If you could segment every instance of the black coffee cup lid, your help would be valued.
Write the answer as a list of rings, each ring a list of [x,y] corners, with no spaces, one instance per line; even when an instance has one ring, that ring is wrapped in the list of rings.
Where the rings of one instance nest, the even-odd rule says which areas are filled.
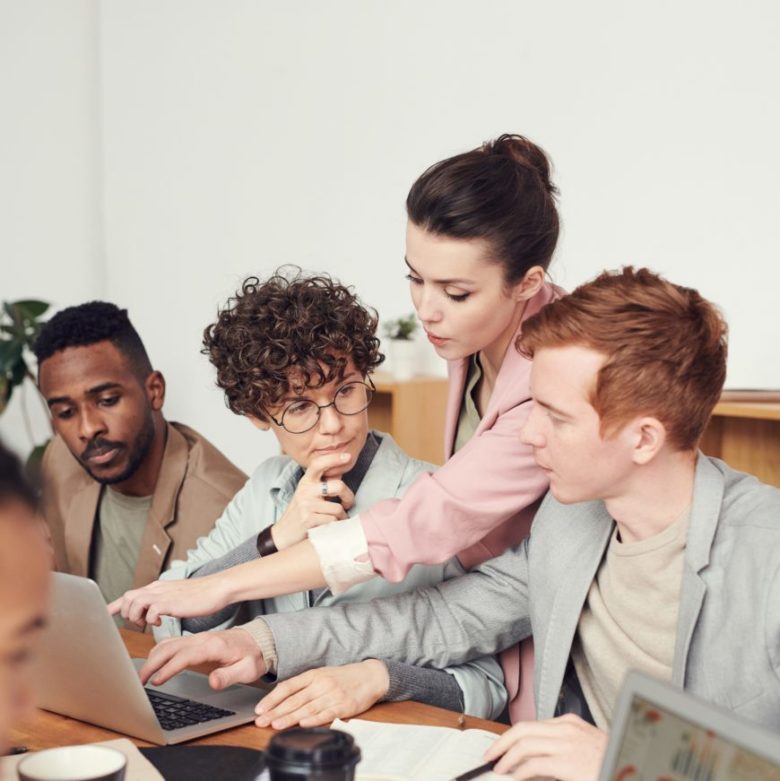
[[[275,761],[293,763],[303,763],[318,767],[330,767],[346,764],[353,764],[360,760],[360,750],[351,735],[345,732],[322,727],[316,728],[294,728],[275,735],[270,741],[266,754],[267,759],[271,764]]]

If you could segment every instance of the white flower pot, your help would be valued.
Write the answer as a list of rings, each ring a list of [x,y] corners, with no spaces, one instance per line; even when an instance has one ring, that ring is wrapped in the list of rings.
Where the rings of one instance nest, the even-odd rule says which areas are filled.
[[[416,374],[416,343],[412,340],[390,340],[390,370],[395,379],[402,380],[408,379]]]

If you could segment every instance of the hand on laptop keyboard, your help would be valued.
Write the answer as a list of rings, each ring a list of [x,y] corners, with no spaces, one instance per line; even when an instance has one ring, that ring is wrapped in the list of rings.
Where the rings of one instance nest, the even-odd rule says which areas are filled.
[[[209,675],[209,684],[215,689],[222,689],[236,683],[251,683],[266,674],[266,667],[259,647],[250,634],[239,626],[228,630],[204,632],[196,635],[166,639],[154,647],[139,674],[144,685],[150,680],[155,685],[160,685],[184,669],[207,662],[215,663],[220,666]]]

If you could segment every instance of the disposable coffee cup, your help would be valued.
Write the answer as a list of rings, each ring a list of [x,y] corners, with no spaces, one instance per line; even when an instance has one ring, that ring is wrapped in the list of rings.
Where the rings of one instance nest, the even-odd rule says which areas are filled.
[[[112,748],[102,746],[82,745],[43,750],[30,755],[21,761],[16,768],[20,781],[124,781],[127,759],[122,752]]]
[[[266,752],[266,765],[269,771],[271,781],[353,781],[356,767],[361,757],[361,753],[352,736],[345,732],[326,728],[294,728],[278,734],[273,737]]]

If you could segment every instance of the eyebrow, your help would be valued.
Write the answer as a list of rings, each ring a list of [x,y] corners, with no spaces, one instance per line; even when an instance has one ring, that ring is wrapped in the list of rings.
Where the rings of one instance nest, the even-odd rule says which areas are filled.
[[[544,402],[537,398],[534,398],[534,402],[540,406],[562,417],[566,418],[571,419],[572,415],[558,408],[551,404]]]
[[[475,281],[463,278],[450,278],[448,279],[434,279],[433,282],[440,285],[475,285]],[[420,275],[413,267],[405,255],[404,260],[410,270],[414,273]]]
[[[360,373],[356,370],[344,376],[341,381],[340,387],[345,384],[351,381],[351,378],[358,377],[360,376]],[[296,395],[291,396],[287,395],[280,399],[279,404],[283,403],[287,401],[294,401],[303,398],[302,395],[294,396]]]
[[[111,382],[106,382],[89,389],[86,393],[92,396],[97,395],[108,390],[117,389],[121,389],[122,387],[121,383]],[[47,405],[51,407],[56,404],[61,403],[66,403],[71,401],[71,397],[67,396],[60,396],[47,399]]]

